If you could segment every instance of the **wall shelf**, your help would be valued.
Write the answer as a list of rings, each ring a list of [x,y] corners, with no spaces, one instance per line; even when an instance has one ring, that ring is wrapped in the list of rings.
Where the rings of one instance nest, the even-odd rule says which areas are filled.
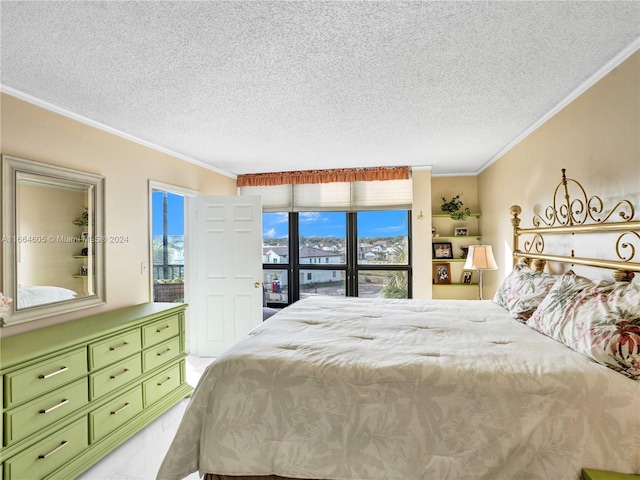
[[[450,215],[447,213],[434,213],[433,215],[432,213],[432,218],[447,218],[451,220],[452,221],[466,221],[466,219],[464,220],[457,220],[451,219]],[[472,213],[467,216],[470,217],[479,218],[483,214],[479,213]]]
[[[448,213],[433,213],[432,218],[432,227],[436,229],[430,243],[434,244],[450,242],[454,258],[432,258],[432,263],[449,263],[449,274],[454,283],[432,283],[432,299],[478,299],[478,293],[477,272],[472,272],[472,279],[477,281],[470,283],[462,283],[462,280],[466,258],[461,258],[462,252],[461,247],[467,247],[480,242],[481,238],[479,227],[479,219],[482,213],[472,213],[464,220],[453,220]],[[456,228],[464,228],[475,234],[463,235],[455,235]]]
[[[480,235],[468,235],[464,236],[459,235],[455,236],[442,236],[432,237],[433,244],[434,243],[438,243],[438,239],[444,239],[448,240],[453,239],[474,239],[479,240],[483,237]]]

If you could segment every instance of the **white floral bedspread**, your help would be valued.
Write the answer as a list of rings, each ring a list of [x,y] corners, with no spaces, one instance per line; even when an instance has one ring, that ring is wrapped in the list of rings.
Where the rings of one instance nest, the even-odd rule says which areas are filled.
[[[505,310],[489,301],[391,300],[322,297],[304,299],[276,314],[239,341],[208,368],[195,391],[176,436],[157,477],[164,480],[183,478],[192,472],[243,475],[273,474],[298,478],[406,480],[416,479],[557,480],[578,480],[584,467],[640,474],[640,383],[598,364],[512,319]]]

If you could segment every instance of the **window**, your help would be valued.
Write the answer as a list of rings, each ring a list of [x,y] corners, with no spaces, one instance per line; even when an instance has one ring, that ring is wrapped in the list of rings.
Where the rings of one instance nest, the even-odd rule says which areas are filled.
[[[407,271],[397,270],[399,271],[378,271],[372,270],[370,271],[361,271],[358,275],[358,296],[364,298],[375,298],[379,297],[390,298],[407,298],[407,288],[408,282]]]
[[[309,295],[407,298],[411,296],[410,286],[411,268],[409,243],[410,227],[410,212],[406,210],[380,210],[357,212],[313,212],[263,213],[263,220],[265,297],[267,305],[275,306],[292,303]],[[275,284],[270,280],[277,273],[279,279],[290,278],[299,279],[295,285]]]
[[[409,212],[405,210],[382,210],[378,211],[357,212],[357,282],[356,289],[359,297],[410,298],[410,289]]]
[[[288,256],[289,216],[287,212],[279,213],[263,213],[262,217],[263,223],[263,255],[267,257],[262,263],[289,263]]]
[[[299,212],[298,217],[299,229],[299,264],[317,264],[323,262],[327,264],[346,264],[346,250],[347,216],[346,212]]]
[[[151,194],[152,208],[152,218],[153,302],[179,302],[184,301],[185,258],[184,203],[184,196],[163,190],[153,189]]]
[[[343,270],[326,270],[303,270],[302,275],[305,280],[299,284],[300,299],[310,296],[339,296],[344,297],[346,294],[346,272]]]
[[[393,210],[390,211],[373,211],[359,212],[357,218],[358,226],[358,264],[408,264],[407,246],[408,230],[407,211]]]

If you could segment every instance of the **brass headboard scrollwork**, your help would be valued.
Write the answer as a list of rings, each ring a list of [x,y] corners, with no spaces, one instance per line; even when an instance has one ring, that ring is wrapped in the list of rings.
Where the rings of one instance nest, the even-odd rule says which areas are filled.
[[[534,262],[534,267],[541,271],[546,261],[550,261],[613,269],[615,279],[619,281],[631,281],[635,272],[640,272],[640,221],[633,221],[636,209],[630,200],[620,200],[606,212],[604,203],[599,196],[588,196],[582,185],[577,181],[566,176],[566,170],[562,168],[562,180],[555,189],[552,204],[546,208],[543,215],[533,215],[533,228],[520,228],[522,208],[516,205],[511,207],[513,234],[513,253],[514,259],[524,258]],[[545,244],[544,235],[553,234],[571,234],[602,233],[619,231],[612,256],[618,259],[611,260],[577,257],[573,250],[570,255],[553,255],[544,252]],[[570,193],[571,187],[577,187],[578,195],[573,198]],[[530,236],[520,248],[520,239],[522,235]]]
[[[602,218],[598,217],[604,212],[604,203],[600,197],[596,195],[589,197],[579,181],[566,177],[566,169],[562,168],[562,180],[555,190],[552,204],[546,208],[544,218],[536,214],[533,218],[534,227],[547,226],[545,227],[584,225],[589,221],[598,224],[606,224],[617,211],[623,222],[630,222],[636,212],[633,205],[629,200],[621,200]],[[577,198],[572,199],[569,193],[569,188],[572,184],[577,186],[581,195]],[[558,197],[562,187],[564,203],[558,203]]]

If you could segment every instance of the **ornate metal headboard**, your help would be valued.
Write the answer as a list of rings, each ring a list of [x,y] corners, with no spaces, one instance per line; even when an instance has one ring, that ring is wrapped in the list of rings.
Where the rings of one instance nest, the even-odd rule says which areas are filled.
[[[635,272],[640,272],[640,221],[633,221],[636,207],[628,200],[619,200],[607,213],[603,200],[597,196],[588,196],[585,190],[579,182],[566,176],[566,170],[562,168],[562,179],[555,190],[552,204],[545,209],[543,216],[536,214],[533,218],[533,228],[520,228],[522,208],[515,204],[510,210],[513,229],[513,252],[514,260],[524,258],[533,263],[534,268],[542,270],[546,261],[560,262],[611,269],[615,270],[614,278],[619,281],[632,281]],[[615,243],[615,260],[610,260],[581,257],[577,257],[572,249],[570,256],[557,255],[544,253],[545,244],[544,235],[557,234],[571,234],[604,233],[606,232],[618,233]],[[569,191],[571,186],[577,186],[579,192],[577,198],[571,198]],[[520,236],[533,236],[530,240],[524,241],[521,251],[520,246]]]

